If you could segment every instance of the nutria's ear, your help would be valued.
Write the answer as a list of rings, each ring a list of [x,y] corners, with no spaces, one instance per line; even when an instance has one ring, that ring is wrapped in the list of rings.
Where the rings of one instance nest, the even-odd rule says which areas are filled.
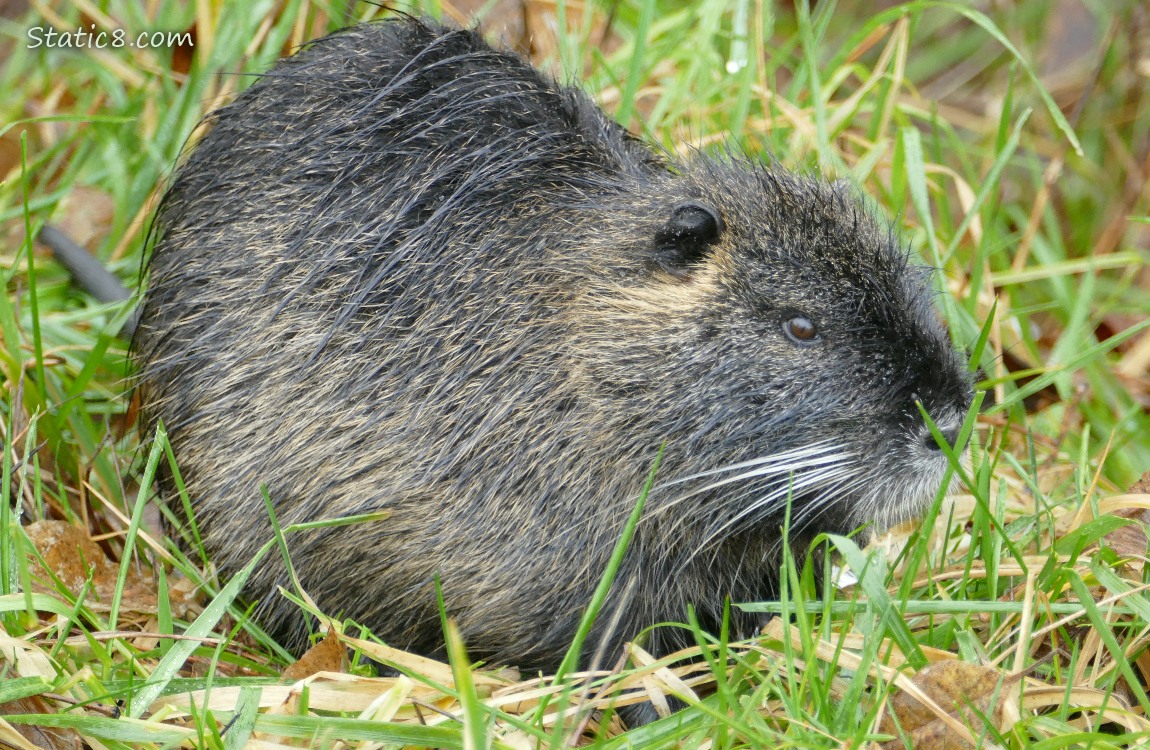
[[[701,261],[706,255],[710,246],[718,241],[723,231],[723,222],[718,212],[706,204],[694,201],[688,201],[675,206],[666,224],[655,233],[655,260],[664,270],[678,277],[687,277],[691,266]]]

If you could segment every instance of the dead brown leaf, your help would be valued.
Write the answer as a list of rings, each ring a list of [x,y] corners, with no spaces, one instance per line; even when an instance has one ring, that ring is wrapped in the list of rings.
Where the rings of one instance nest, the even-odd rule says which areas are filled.
[[[20,134],[23,128],[15,127],[0,135],[0,180],[12,172],[18,172],[21,164],[21,141]],[[33,134],[29,133],[30,139]]]
[[[326,636],[306,652],[296,661],[285,669],[282,676],[284,680],[295,681],[309,677],[319,672],[343,672],[346,659],[346,650],[339,640],[334,630],[329,630]]]
[[[972,728],[974,737],[980,736],[985,716],[997,726],[1001,721],[1005,695],[1010,678],[1002,671],[954,660],[945,660],[932,663],[917,673],[911,681],[922,693],[948,713],[950,718]],[[968,750],[969,744],[942,716],[909,691],[894,692],[880,726],[880,732],[899,736],[899,727],[916,750]],[[890,750],[904,747],[903,739],[898,738],[882,745]]]
[[[45,520],[33,522],[25,527],[25,531],[43,559],[45,566],[74,594],[82,588],[90,575],[97,596],[102,599],[114,590],[118,570],[108,559],[103,551],[81,528],[64,521]]]
[[[13,722],[11,726],[25,739],[35,747],[51,750],[80,750],[83,746],[80,736],[75,730],[68,728],[47,727]],[[0,704],[0,715],[37,714],[52,714],[57,712],[50,702],[38,695],[34,695]]]
[[[1150,524],[1150,509],[1133,505],[1113,509],[1112,514],[1118,517],[1129,519],[1136,522],[1114,530],[1104,537],[1105,544],[1122,558],[1140,559],[1147,554],[1148,540],[1147,528]],[[1150,495],[1150,471],[1148,471],[1127,491],[1126,496],[1143,495]]]
[[[81,591],[90,575],[92,583],[92,595],[100,604],[108,605],[116,591],[119,566],[108,559],[103,550],[79,527],[66,521],[42,520],[26,525],[25,531],[42,558],[49,571],[74,595]],[[154,612],[156,608],[155,588],[135,570],[130,568],[121,599],[121,612]],[[45,579],[37,590],[54,591],[54,587]],[[36,568],[42,571],[37,561],[33,560]],[[47,575],[41,572],[40,577],[46,579]]]
[[[329,629],[326,636],[285,669],[282,676],[285,681],[295,682],[307,679],[320,673],[343,673],[346,656],[346,651],[334,629]],[[293,685],[285,698],[279,704],[271,706],[266,713],[272,715],[297,715],[300,711],[300,690],[298,685]],[[252,738],[261,742],[295,747],[304,745],[298,740],[283,736],[267,734],[256,732]]]
[[[1140,478],[1128,491],[1128,494],[1150,494],[1150,471],[1146,471]]]

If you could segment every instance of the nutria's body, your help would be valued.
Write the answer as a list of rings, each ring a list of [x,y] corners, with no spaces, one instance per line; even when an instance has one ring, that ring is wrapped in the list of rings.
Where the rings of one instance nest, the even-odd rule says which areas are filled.
[[[164,198],[136,348],[148,418],[165,422],[207,549],[224,571],[236,571],[272,535],[259,490],[266,484],[282,524],[386,510],[387,520],[289,537],[304,587],[327,613],[354,617],[395,646],[436,653],[442,640],[433,583],[434,575],[473,655],[530,668],[553,668],[563,654],[661,444],[666,446],[662,469],[614,588],[630,592],[609,645],[617,645],[651,623],[684,619],[691,604],[705,625],[717,624],[725,600],[760,600],[773,595],[786,490],[793,477],[795,539],[909,518],[935,495],[946,463],[915,407],[917,397],[944,430],[954,431],[970,401],[969,375],[936,319],[925,275],[848,191],[770,168],[694,157],[670,167],[606,118],[581,92],[556,85],[513,56],[492,50],[475,35],[403,20],[358,27],[320,41],[280,65],[216,115]],[[263,623],[298,649],[305,631],[293,606],[274,591],[287,578],[278,560],[256,571],[247,587]],[[681,631],[664,628],[647,645],[660,653],[678,645]]]

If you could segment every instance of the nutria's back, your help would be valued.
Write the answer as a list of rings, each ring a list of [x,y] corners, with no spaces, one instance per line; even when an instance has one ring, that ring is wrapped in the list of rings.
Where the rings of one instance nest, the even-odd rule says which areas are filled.
[[[442,642],[433,586],[436,574],[472,654],[525,667],[553,668],[562,656],[660,445],[666,445],[662,470],[614,589],[630,594],[612,644],[655,622],[684,619],[693,604],[705,626],[717,624],[725,598],[756,601],[773,595],[783,511],[792,493],[795,539],[909,518],[935,495],[947,463],[918,414],[916,398],[952,436],[970,401],[970,377],[936,319],[925,275],[849,191],[762,166],[696,157],[669,165],[612,123],[579,91],[558,86],[511,54],[491,50],[475,33],[398,20],[360,26],[319,41],[283,63],[210,119],[210,129],[184,162],[159,212],[145,307],[135,343],[148,419],[166,424],[206,547],[224,571],[236,571],[272,535],[259,488],[266,485],[283,524],[385,510],[387,520],[289,537],[290,550],[306,589],[327,613],[355,617],[393,645],[433,653]],[[291,605],[274,591],[288,581],[280,563],[257,569],[247,589],[264,624],[298,649],[306,632]],[[659,629],[649,647],[664,652],[680,643],[676,630]]]

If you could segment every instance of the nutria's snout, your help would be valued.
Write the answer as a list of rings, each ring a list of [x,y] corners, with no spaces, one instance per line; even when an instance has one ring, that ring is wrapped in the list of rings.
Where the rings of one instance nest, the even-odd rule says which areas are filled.
[[[765,600],[776,594],[782,522],[789,506],[796,536],[888,525],[920,512],[940,488],[947,461],[924,427],[916,397],[951,441],[970,402],[969,374],[937,318],[928,276],[851,189],[744,160],[692,155],[676,161],[655,153],[610,120],[579,90],[558,85],[512,54],[492,49],[474,32],[403,19],[358,26],[314,42],[208,118],[209,130],[186,157],[159,209],[142,316],[134,343],[146,418],[165,423],[205,547],[224,574],[242,568],[272,533],[260,490],[266,486],[282,525],[386,510],[386,520],[291,535],[288,548],[305,590],[329,614],[354,617],[392,645],[435,655],[443,649],[435,580],[472,656],[529,669],[554,669],[563,657],[661,445],[666,447],[657,481],[618,575],[630,599],[607,603],[621,618],[608,634],[600,623],[587,641],[611,650],[654,623],[684,619],[691,607],[706,628],[723,624],[724,602]],[[305,646],[307,627],[293,605],[276,592],[290,580],[277,555],[247,579],[258,618],[291,649]],[[687,644],[680,629],[656,628],[646,646],[660,656]],[[754,622],[732,612],[734,632],[746,633]]]
[[[938,420],[935,425],[941,438],[947,445],[954,446],[957,441],[962,424],[953,418],[949,420]],[[942,451],[943,447],[928,426],[924,424],[922,429],[918,433],[919,438],[928,451]]]

